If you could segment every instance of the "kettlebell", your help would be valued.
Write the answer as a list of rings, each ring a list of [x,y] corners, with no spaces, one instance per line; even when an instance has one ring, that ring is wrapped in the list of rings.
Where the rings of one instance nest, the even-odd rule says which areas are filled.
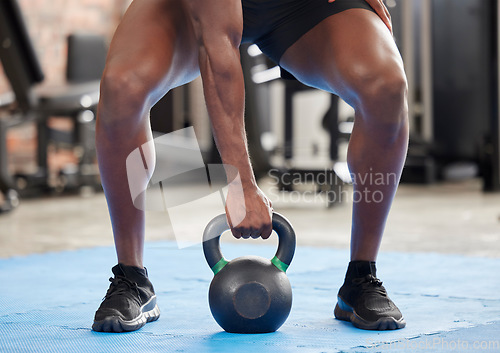
[[[257,256],[242,256],[229,261],[225,259],[221,252],[220,245],[220,237],[223,232],[229,229],[225,214],[221,214],[210,221],[205,229],[203,237],[203,250],[207,263],[214,273],[214,277],[209,288],[209,303],[212,314],[217,323],[226,331],[232,333],[267,333],[276,331],[285,321],[290,313],[292,302],[292,291],[290,283],[285,273],[294,255],[296,243],[295,232],[287,219],[278,213],[274,213],[272,217],[272,225],[279,238],[279,244],[276,254],[272,260]]]

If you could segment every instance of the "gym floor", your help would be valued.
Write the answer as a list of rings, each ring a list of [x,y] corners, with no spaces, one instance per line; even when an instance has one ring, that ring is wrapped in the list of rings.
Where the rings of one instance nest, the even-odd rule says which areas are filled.
[[[480,180],[471,180],[462,182],[439,184],[429,186],[404,184],[400,186],[390,214],[382,246],[382,251],[443,253],[496,258],[500,258],[500,194],[481,192]],[[88,193],[84,196],[69,196],[22,200],[21,206],[12,213],[0,216],[0,258],[101,246],[111,246],[113,242],[105,198],[102,193]],[[285,193],[279,193],[274,189],[270,179],[263,179],[260,186],[272,200],[274,209],[291,220],[297,233],[297,244],[306,246],[348,249],[352,205],[348,198],[344,202],[329,209],[320,201],[297,201]],[[149,212],[147,216],[147,241],[175,240],[167,213]],[[200,206],[191,213],[197,217],[208,212]],[[225,241],[244,242],[227,237]],[[256,244],[260,241],[250,240]]]
[[[499,352],[500,346],[500,194],[483,194],[479,180],[423,186],[402,184],[393,206],[378,262],[379,274],[391,297],[401,309],[407,321],[407,327],[402,330],[383,332],[362,331],[332,318],[336,292],[342,282],[348,260],[351,205],[348,200],[328,210],[322,202],[301,202],[272,190],[271,180],[263,180],[261,186],[272,199],[275,210],[285,215],[296,228],[298,248],[288,273],[294,293],[294,301],[290,317],[277,333],[262,335],[237,335],[224,333],[211,317],[206,296],[212,274],[205,263],[200,245],[178,249],[168,215],[160,212],[148,212],[145,263],[155,286],[162,314],[160,319],[136,332],[124,334],[103,334],[90,331],[93,314],[106,290],[110,269],[116,262],[105,199],[102,193],[26,200],[13,212],[0,217],[0,280],[3,284],[0,299],[0,347],[2,352],[110,352],[170,352],[174,351],[191,352],[277,351],[282,352],[379,352],[404,350],[441,352],[461,350]],[[224,235],[222,247],[227,258],[250,254],[272,257],[276,244],[276,236],[268,240],[237,240]],[[202,217],[207,211],[201,205],[185,217]],[[189,225],[183,230],[189,232]]]

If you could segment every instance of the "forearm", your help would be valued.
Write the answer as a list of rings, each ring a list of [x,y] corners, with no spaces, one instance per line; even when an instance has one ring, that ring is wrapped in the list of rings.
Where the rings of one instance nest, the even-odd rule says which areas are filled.
[[[254,184],[255,181],[249,158],[244,123],[244,84],[238,49],[225,41],[218,48],[200,48],[200,65],[208,111],[211,121],[214,137],[223,163],[235,167],[239,173],[242,182],[248,184]],[[228,179],[235,179],[234,171],[228,168]],[[214,51],[214,56],[210,54],[211,49]]]
[[[186,2],[190,7],[193,25],[199,44],[199,65],[202,77],[206,101],[215,140],[224,164],[229,183],[225,205],[227,218],[234,237],[259,237],[268,238],[272,231],[270,202],[256,184],[249,157],[244,122],[244,106],[245,98],[243,74],[240,61],[239,50],[243,29],[243,17],[241,0],[190,0]]]
[[[239,54],[239,47],[241,40],[243,28],[243,21],[241,0],[190,0],[191,11],[194,29],[199,41],[199,64],[202,77],[205,96],[215,141],[224,164],[234,166],[240,174],[241,182],[255,184],[254,178],[249,158],[244,123],[244,83]],[[229,180],[233,180],[236,176],[232,168],[226,168]]]

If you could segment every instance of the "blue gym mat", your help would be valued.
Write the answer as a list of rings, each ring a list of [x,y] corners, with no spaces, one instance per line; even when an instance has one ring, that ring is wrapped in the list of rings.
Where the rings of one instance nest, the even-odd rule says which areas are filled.
[[[294,294],[292,311],[286,323],[273,334],[245,335],[224,333],[212,318],[208,305],[207,294],[212,275],[203,258],[201,245],[180,250],[171,242],[146,243],[145,258],[162,313],[160,319],[135,332],[119,334],[97,333],[90,330],[94,313],[106,291],[111,268],[115,263],[115,253],[111,247],[37,255],[0,260],[0,352],[193,352],[385,352],[389,351],[436,352],[460,351],[487,352],[500,352],[500,259],[467,257],[454,255],[407,253],[383,253],[379,256],[378,273],[392,298],[402,310],[408,325],[402,330],[379,332],[359,330],[346,323],[334,319],[333,310],[337,291],[342,282],[348,260],[348,250],[299,247],[288,273]],[[221,245],[227,258],[250,254],[272,257],[276,248],[265,245],[254,245],[249,240]]]

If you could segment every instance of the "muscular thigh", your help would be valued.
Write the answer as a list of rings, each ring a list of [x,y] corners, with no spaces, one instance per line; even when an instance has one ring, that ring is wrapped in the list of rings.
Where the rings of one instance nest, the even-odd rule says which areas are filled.
[[[158,98],[165,93],[165,90],[181,85],[192,80],[199,74],[198,61],[198,49],[191,23],[185,4],[185,0],[134,0],[126,12],[117,29],[110,45],[106,66],[107,71],[111,70],[116,73],[125,73],[136,77]]]
[[[378,16],[374,12],[363,9],[350,9],[328,17],[310,30],[291,46],[287,50],[281,58],[280,65],[290,72],[301,81],[308,85],[338,94],[351,104],[364,83],[373,81],[384,75],[404,75],[403,63],[400,54],[388,29]]]

